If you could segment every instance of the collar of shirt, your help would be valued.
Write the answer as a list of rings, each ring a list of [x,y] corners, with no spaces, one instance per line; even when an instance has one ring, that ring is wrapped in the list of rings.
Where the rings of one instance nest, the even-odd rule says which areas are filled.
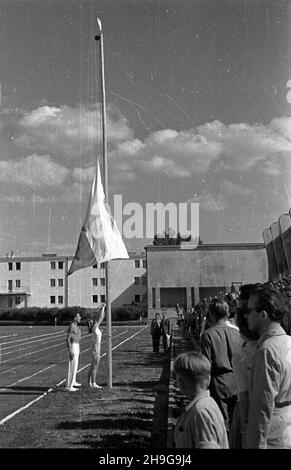
[[[287,335],[286,334],[286,333],[279,323],[275,324],[273,322],[273,324],[269,326],[267,330],[259,339],[257,343],[257,347],[258,347],[267,339],[273,336]]]
[[[205,390],[197,395],[185,408],[185,412],[188,412],[199,400],[203,398],[211,396],[209,390]]]

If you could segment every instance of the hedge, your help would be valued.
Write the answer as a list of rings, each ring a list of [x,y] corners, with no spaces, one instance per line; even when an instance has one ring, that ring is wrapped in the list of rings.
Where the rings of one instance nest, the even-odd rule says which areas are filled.
[[[70,321],[76,312],[80,313],[83,321],[93,317],[92,316],[97,309],[91,308],[86,308],[78,306],[74,306],[76,307],[54,308],[29,307],[17,309],[0,309],[0,321],[42,322],[53,324],[56,322],[58,324],[71,322]],[[147,316],[147,312],[145,309],[135,306],[123,306],[125,307],[112,309],[112,321],[125,321],[138,320]]]

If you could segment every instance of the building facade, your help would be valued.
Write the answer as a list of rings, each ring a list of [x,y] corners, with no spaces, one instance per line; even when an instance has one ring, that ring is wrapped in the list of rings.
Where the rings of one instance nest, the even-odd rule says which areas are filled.
[[[267,282],[268,276],[268,270],[266,253],[263,244],[212,244],[207,245],[202,244],[193,249],[190,245],[172,246],[145,246],[147,256],[148,308],[148,315],[151,319],[156,312],[166,311],[171,316],[176,315],[175,305],[178,303],[189,311],[198,301],[200,297],[208,297],[217,295],[221,292],[229,292],[232,285],[236,288],[245,283]]]
[[[167,311],[169,315],[176,315],[175,307],[177,303],[189,310],[198,302],[199,297],[208,297],[230,291],[232,285],[236,288],[245,283],[266,282],[268,278],[267,258],[264,244],[226,244],[198,245],[196,248],[183,244],[179,246],[146,246],[145,252],[129,254],[131,258],[109,261],[109,273],[111,304],[113,309],[132,304],[147,305],[149,320],[158,311]],[[104,264],[100,264],[79,270],[68,276],[67,275],[73,256],[58,256],[54,254],[46,254],[39,257],[12,257],[0,258],[0,309],[28,307],[34,306],[43,307],[56,307],[77,306],[92,308],[101,302],[106,302],[106,282]]]
[[[100,264],[77,271],[69,276],[67,274],[73,256],[58,256],[54,254],[46,254],[39,257],[12,257],[0,258],[0,309],[29,307],[33,306],[44,307],[55,307],[80,306],[93,309],[98,303],[106,301],[106,284],[104,264]],[[141,253],[130,253],[130,259],[114,260],[110,261],[109,266],[110,295],[113,308],[134,303],[141,304],[146,296],[146,265],[145,252]]]

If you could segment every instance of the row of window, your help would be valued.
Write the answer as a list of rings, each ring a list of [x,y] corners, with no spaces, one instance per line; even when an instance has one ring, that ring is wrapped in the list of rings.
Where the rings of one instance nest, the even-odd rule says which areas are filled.
[[[57,263],[56,261],[52,261],[50,262],[51,270],[55,270],[56,268]],[[62,261],[58,261],[58,269],[63,269],[64,265],[64,262]]]
[[[56,304],[56,299],[58,302],[58,304],[62,304],[64,303],[64,299],[62,295],[58,295],[60,296],[50,296],[50,303],[52,304]],[[98,303],[99,301],[98,299],[99,297],[98,295],[92,295],[92,302],[94,303]],[[106,296],[104,295],[100,295],[100,301],[101,302],[106,302]],[[136,295],[135,297],[137,297]],[[139,295],[138,297],[140,297]]]
[[[50,287],[56,287],[56,281],[58,281],[58,287],[63,287],[64,285],[64,279],[62,278],[56,279],[51,277],[50,282]],[[147,281],[146,277],[135,277],[134,280],[135,285],[146,285]],[[100,283],[101,287],[106,285],[106,280],[103,276],[101,279],[100,277]],[[92,278],[92,285],[94,286],[98,286],[98,278]],[[15,284],[17,288],[21,288],[21,280],[15,280]],[[10,290],[11,289],[13,284],[13,280],[8,280],[8,285]]]
[[[60,261],[56,262],[57,261],[52,261],[51,260],[50,265],[51,270],[55,270],[58,265],[58,269],[63,269],[64,267],[64,261]],[[145,268],[146,268],[146,260],[135,260],[135,266],[136,268],[140,268],[142,262],[142,267]],[[17,270],[21,270],[21,262],[15,262],[15,269]],[[11,271],[13,270],[13,262],[8,262],[8,270]],[[101,264],[100,262],[100,267],[103,268],[105,267],[105,263],[103,261]],[[93,268],[98,268],[98,263],[94,265],[93,264]]]
[[[92,278],[92,282],[93,286],[97,286],[98,284],[98,278]],[[100,282],[101,286],[105,286],[106,284],[106,279],[104,278],[100,278]]]
[[[22,287],[21,286],[21,280],[15,280],[15,286],[18,288]],[[13,280],[8,280],[8,288],[11,289],[12,289],[13,285]]]
[[[145,259],[143,260],[135,260],[135,266],[136,268],[140,268],[141,266],[141,261],[142,263],[142,267],[145,268],[146,268],[147,264],[146,266],[146,261]]]
[[[17,270],[21,270],[21,262],[15,262],[15,269]],[[8,270],[11,271],[13,270],[13,262],[8,262]]]
[[[57,298],[58,298],[58,304],[63,304],[64,302],[63,296],[61,295],[60,294]],[[56,296],[50,296],[50,303],[52,304],[56,304],[56,300]]]
[[[63,304],[64,302],[64,297],[61,295],[57,296],[50,296],[50,303],[53,305],[55,305],[57,300],[58,305],[59,304]],[[92,302],[94,303],[98,303],[99,301],[98,299],[99,297],[98,295],[92,295]],[[141,299],[141,296],[139,295],[135,295],[134,298],[134,302],[136,303],[140,303]],[[21,297],[17,296],[16,298],[15,296],[15,304],[18,305],[21,303]],[[100,301],[101,302],[106,302],[106,296],[104,295],[100,295]]]
[[[56,285],[56,280],[57,279],[54,278],[50,279],[50,285],[51,287],[55,287]],[[63,287],[63,278],[59,278],[61,279],[58,279],[58,287]]]

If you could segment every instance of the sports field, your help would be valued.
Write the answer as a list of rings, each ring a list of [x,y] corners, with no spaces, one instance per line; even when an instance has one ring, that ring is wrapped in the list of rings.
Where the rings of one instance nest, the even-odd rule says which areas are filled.
[[[81,327],[82,335],[80,359],[77,380],[83,384],[79,392],[71,393],[65,391],[65,384],[68,362],[65,340],[67,327],[39,326],[28,327],[18,326],[12,327],[1,327],[0,337],[1,345],[0,385],[0,447],[44,448],[75,447],[118,447],[160,445],[161,439],[166,439],[165,429],[167,424],[167,386],[169,359],[163,352],[153,356],[148,326],[121,326],[112,328],[112,347],[113,389],[107,389],[107,335],[105,326],[103,333],[98,382],[104,387],[99,390],[90,389],[86,384],[87,375],[90,362],[90,346],[91,338],[85,326]]]
[[[36,400],[54,387],[58,387],[65,384],[68,362],[68,356],[65,341],[67,327],[53,327],[47,326],[41,327],[3,326],[0,332],[0,392],[1,396],[0,409],[0,424],[10,419],[24,407]],[[90,357],[91,335],[88,334],[87,329],[83,326],[80,359],[77,380],[81,382],[80,375],[85,383],[85,372],[90,364]],[[115,350],[138,334],[144,327],[114,327],[112,331],[112,349]],[[102,357],[106,355],[106,347],[107,335],[104,331],[101,351]]]

